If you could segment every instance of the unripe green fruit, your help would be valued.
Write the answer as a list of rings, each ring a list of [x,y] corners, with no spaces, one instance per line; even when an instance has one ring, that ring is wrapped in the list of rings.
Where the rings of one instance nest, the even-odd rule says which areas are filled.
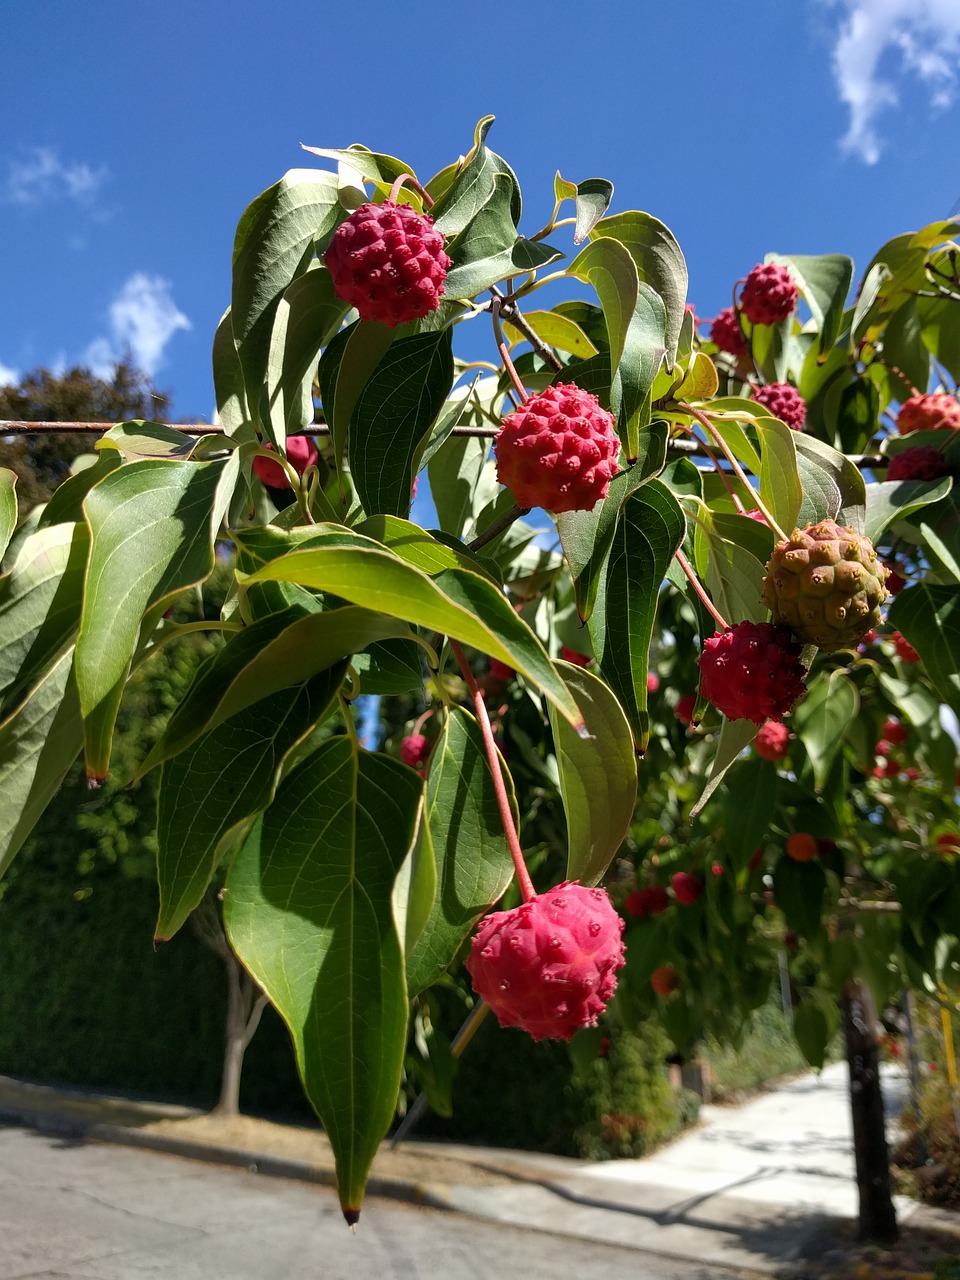
[[[889,596],[884,584],[887,572],[868,537],[829,519],[794,531],[789,538],[777,543],[769,561],[763,587],[763,600],[778,622],[787,625],[801,642],[818,646],[828,652],[856,645],[865,633],[881,623],[880,607]]]

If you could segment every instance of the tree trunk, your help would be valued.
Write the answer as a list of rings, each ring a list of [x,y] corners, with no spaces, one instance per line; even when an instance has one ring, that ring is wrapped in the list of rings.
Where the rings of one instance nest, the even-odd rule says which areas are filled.
[[[242,1066],[245,1052],[259,1024],[267,997],[257,990],[253,982],[231,951],[224,959],[228,974],[229,991],[225,1035],[225,1047],[220,1096],[213,1114],[231,1117],[239,1114],[239,1100]]]
[[[267,1000],[240,963],[229,944],[223,927],[219,899],[211,886],[199,905],[188,919],[196,936],[223,960],[227,972],[228,990],[224,1056],[219,1099],[212,1114],[224,1116],[239,1115],[239,1098],[242,1067],[245,1052],[259,1025]]]
[[[843,1003],[845,1041],[849,1075],[856,1172],[859,1196],[859,1239],[890,1245],[898,1239],[899,1233],[892,1197],[876,1037],[876,1016],[872,997],[867,986],[855,979],[849,979],[845,988]]]

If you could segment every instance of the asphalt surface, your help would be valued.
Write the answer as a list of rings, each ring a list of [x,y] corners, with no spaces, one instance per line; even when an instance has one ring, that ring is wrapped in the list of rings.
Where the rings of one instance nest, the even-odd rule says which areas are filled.
[[[489,1277],[523,1276],[535,1280],[601,1280],[635,1276],[650,1280],[718,1280],[717,1268],[645,1254],[632,1249],[527,1230],[374,1198],[366,1206],[356,1235],[347,1228],[332,1190],[166,1156],[9,1127],[0,1129],[0,1276],[4,1280],[280,1280],[485,1280]]]

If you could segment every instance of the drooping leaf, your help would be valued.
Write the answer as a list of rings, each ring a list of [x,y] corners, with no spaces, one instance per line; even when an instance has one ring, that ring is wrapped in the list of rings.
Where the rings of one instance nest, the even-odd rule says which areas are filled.
[[[346,669],[342,663],[303,684],[281,690],[250,705],[209,732],[162,766],[157,809],[157,873],[161,900],[155,938],[160,941],[171,939],[199,903],[225,851],[249,822],[266,809],[274,795],[284,759],[327,714]]]
[[[802,936],[808,938],[816,937],[822,927],[821,918],[822,904],[827,882],[825,873],[818,861],[798,862],[785,852],[778,858],[773,871],[773,886],[776,903],[785,916],[788,926]]]
[[[18,478],[16,473],[6,468],[0,467],[0,561],[6,553],[9,543],[17,524],[18,508],[17,500],[15,491]]]
[[[63,524],[46,529],[39,529],[26,538],[9,572],[0,579],[0,708],[8,713],[28,689],[37,683],[72,641],[79,624],[84,575],[90,540],[87,528],[84,524]]]
[[[569,512],[558,516],[557,525],[565,557],[569,566],[581,621],[586,622],[592,613],[603,567],[614,536],[621,507],[630,493],[662,470],[666,459],[667,424],[659,420],[641,433],[638,459],[628,471],[617,474],[610,483],[606,499],[589,511]]]
[[[415,841],[423,786],[414,772],[387,756],[357,752],[348,736],[333,737],[283,781],[269,810],[257,821],[233,862],[226,887],[225,920],[232,946],[285,1020],[293,1038],[301,1079],[334,1150],[341,1206],[351,1216],[359,1213],[371,1161],[394,1115],[406,1039],[407,1007],[403,946],[393,914],[395,881]]]
[[[724,801],[724,828],[723,845],[738,869],[745,864],[763,839],[775,811],[777,794],[777,774],[775,765],[769,761],[754,757],[740,763],[727,774]]]
[[[798,467],[798,450],[794,433],[776,418],[759,416],[757,420],[757,431],[761,446],[760,495],[779,525],[788,533],[793,529],[802,505],[803,495]]]
[[[666,312],[666,353],[670,366],[675,362],[687,291],[688,279],[684,257],[674,236],[662,222],[648,214],[632,210],[605,218],[594,227],[591,233],[591,240],[606,236],[615,239],[628,250],[636,265],[640,281],[649,285],[663,301]]]
[[[204,581],[214,566],[214,542],[224,504],[232,490],[238,462],[236,455],[227,462],[199,463],[148,459],[122,467],[108,475],[88,494],[84,506],[92,535],[76,660],[76,681],[85,723],[85,742],[88,773],[94,777],[106,776],[117,710],[142,619],[147,608],[189,586]]]
[[[370,514],[405,516],[409,512],[415,460],[453,385],[452,333],[451,329],[399,338],[389,348],[368,379],[354,407],[349,425],[349,451],[351,476],[365,510]]]
[[[840,326],[853,274],[853,261],[847,256],[834,254],[812,255],[773,255],[768,255],[768,260],[788,265],[799,284],[804,297],[809,306],[820,333],[819,348],[821,353],[833,347],[840,332]]]
[[[359,144],[354,144],[344,149],[322,148],[301,144],[303,150],[323,158],[330,159],[346,165],[366,180],[390,185],[403,174],[409,174],[415,177],[414,170],[403,161],[391,156],[374,152]],[[402,199],[408,194],[404,187]],[[410,195],[416,194],[411,190]]]
[[[881,533],[892,524],[925,506],[937,502],[949,494],[953,486],[952,476],[945,476],[933,481],[885,481],[866,485],[866,517],[864,531],[869,539],[876,544]]]
[[[254,440],[256,436],[248,403],[242,368],[233,330],[232,311],[229,307],[221,319],[215,334],[212,357],[214,386],[218,417],[227,435],[240,440]]]
[[[228,637],[227,642],[201,667],[185,697],[175,709],[164,732],[138,771],[138,777],[187,748],[196,739],[265,697],[310,679],[373,641],[408,635],[408,628],[396,619],[352,606],[307,613],[295,606],[267,616]]]
[[[820,1070],[824,1064],[828,1047],[838,1025],[839,1014],[835,1000],[830,1000],[826,992],[813,991],[808,993],[794,1009],[793,1028],[797,1043],[807,1062],[816,1070]]]
[[[307,268],[317,242],[325,242],[346,214],[339,202],[336,174],[316,170],[290,169],[279,182],[260,195],[243,214],[237,227],[233,254],[232,331],[239,355],[249,410],[257,411],[267,367],[274,317],[285,289]]]
[[[960,587],[920,583],[901,592],[896,596],[888,611],[888,622],[900,631],[920,655],[927,673],[943,699],[956,713],[960,714],[960,676],[957,672],[957,655],[960,651]]]
[[[109,448],[100,451],[93,465],[83,468],[67,478],[54,492],[49,502],[42,508],[37,523],[37,529],[49,528],[58,524],[75,523],[84,519],[83,504],[89,491],[107,475],[122,465],[122,458],[118,451]]]
[[[795,523],[803,525],[825,519],[835,519],[842,525],[851,527],[863,533],[866,513],[866,487],[860,471],[849,459],[830,446],[812,436],[800,432],[792,433],[798,468],[803,487],[803,499]],[[787,533],[793,529],[793,523],[784,526]]]
[[[501,592],[489,581],[467,570],[445,570],[433,580],[384,549],[324,547],[290,553],[264,566],[249,581],[290,581],[330,592],[362,606],[448,635],[503,661],[534,682],[575,726],[580,718],[575,703],[537,639],[517,616]]]
[[[597,349],[580,326],[567,317],[555,311],[533,311],[524,313],[524,320],[542,342],[558,350],[567,352],[582,359],[587,359],[597,354]],[[513,343],[520,343],[528,340],[521,331],[505,320],[504,325],[505,333]]]
[[[395,330],[381,323],[358,320],[341,331],[327,345],[319,362],[318,377],[324,415],[330,431],[335,465],[339,468],[346,448],[352,414],[368,380],[394,340]]]
[[[589,620],[590,635],[600,668],[626,713],[639,749],[644,750],[648,734],[647,685],[649,650],[660,588],[673,556],[683,540],[686,521],[674,495],[659,479],[652,479],[628,497],[622,507],[605,570],[599,582],[595,607]]]
[[[427,786],[427,816],[437,862],[438,891],[429,917],[407,960],[407,978],[411,996],[437,980],[449,965],[475,923],[502,895],[515,875],[478,724],[472,716],[458,707],[449,711],[430,758]],[[505,777],[512,810],[517,818],[512,780],[507,772]]]
[[[279,448],[285,448],[287,435],[299,432],[314,420],[312,390],[321,351],[336,333],[348,308],[336,295],[329,271],[322,264],[314,263],[304,274],[296,279],[284,290],[274,314],[260,403],[260,420],[273,443]]]
[[[590,737],[582,738],[551,708],[551,718],[562,799],[567,819],[567,858],[566,877],[590,886],[598,884],[622,842],[633,820],[637,791],[637,767],[631,730],[619,702],[602,680],[577,666],[564,662],[558,666],[575,698]]]
[[[747,719],[730,720],[724,717],[720,735],[707,783],[691,811],[691,818],[696,817],[702,811],[730,768],[738,758],[743,750],[754,740],[760,727]]]
[[[0,877],[4,873],[59,787],[83,746],[83,728],[73,676],[73,650],[68,648],[43,675],[18,708],[0,723],[0,793],[4,797],[0,809]]]
[[[457,236],[493,196],[497,175],[505,175],[512,181],[511,198],[511,217],[514,227],[519,225],[522,208],[519,184],[513,171],[504,159],[487,147],[485,141],[494,117],[486,115],[476,126],[473,147],[442,192],[437,194],[435,204],[431,212],[436,228],[449,238]]]
[[[449,440],[443,448],[430,461],[428,471],[431,493],[434,498],[440,529],[466,541],[476,535],[476,518],[499,491],[495,468],[489,456],[489,441],[465,436]]]
[[[793,727],[803,742],[814,769],[815,784],[818,790],[823,787],[848,727],[859,711],[860,699],[856,685],[842,673],[834,671],[814,681],[809,691],[793,712]]]

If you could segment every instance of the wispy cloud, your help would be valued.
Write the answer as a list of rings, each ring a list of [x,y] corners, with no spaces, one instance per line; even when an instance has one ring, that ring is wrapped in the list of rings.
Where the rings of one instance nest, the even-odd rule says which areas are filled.
[[[847,12],[833,51],[833,68],[841,99],[849,107],[850,123],[840,145],[872,166],[879,160],[883,144],[876,125],[882,110],[898,105],[899,98],[896,81],[912,74],[928,89],[932,108],[943,111],[953,103],[960,74],[960,3],[956,0],[831,0]]]
[[[191,329],[191,323],[172,300],[169,282],[138,271],[127,280],[109,307],[109,336],[98,337],[88,346],[83,359],[97,376],[105,377],[111,374],[115,365],[129,353],[137,365],[151,377],[160,367],[166,346],[177,331]]]
[[[18,371],[0,362],[0,388],[8,386],[16,386],[19,382],[20,376]]]
[[[6,176],[2,188],[2,197],[5,202],[23,206],[32,206],[53,201],[67,199],[87,208],[94,205],[103,185],[110,175],[105,165],[95,168],[84,162],[64,162],[54,148],[38,147],[27,150],[20,159],[8,159]]]

